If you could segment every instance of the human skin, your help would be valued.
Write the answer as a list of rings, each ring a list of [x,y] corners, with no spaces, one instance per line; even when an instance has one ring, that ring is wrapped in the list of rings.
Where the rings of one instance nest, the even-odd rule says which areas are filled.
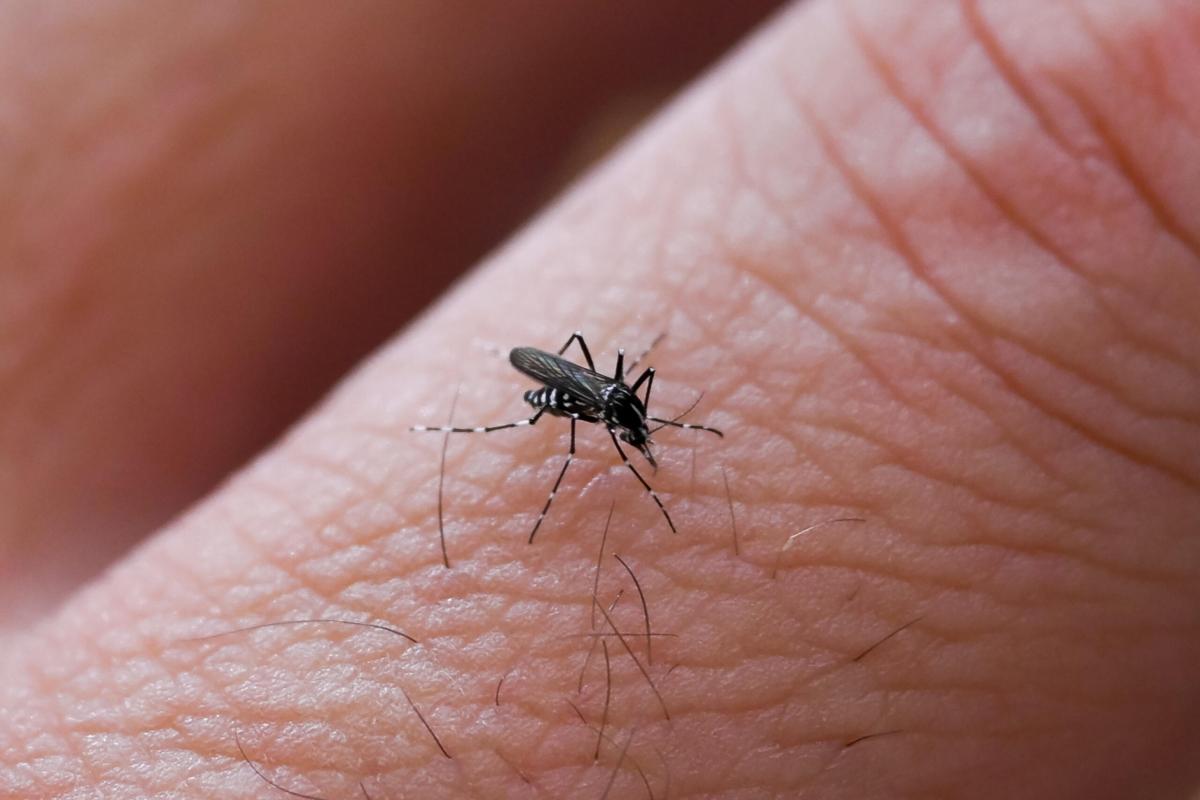
[[[323,797],[600,797],[614,774],[613,798],[647,793],[677,797],[1178,797],[1197,783],[1200,455],[1198,116],[1188,96],[1200,77],[1200,14],[1180,3],[812,3],[785,13],[364,366],[275,447],[10,649],[0,673],[0,789],[18,797],[280,797],[248,767],[238,746],[280,784]],[[673,429],[656,434],[660,470],[647,473],[680,528],[674,536],[596,426],[581,428],[578,456],[533,546],[524,540],[565,455],[566,422],[451,440],[444,469],[448,570],[441,562],[436,511],[441,436],[406,429],[447,419],[470,425],[519,419],[524,382],[478,342],[554,347],[581,328],[602,365],[668,332],[649,360],[659,368],[652,408],[674,415],[704,393],[690,419],[724,428],[725,440]],[[658,638],[650,665],[635,590],[619,563],[605,555],[597,594],[626,638],[607,637],[612,691],[599,656],[579,680],[593,626],[592,575],[609,507],[606,553],[619,553],[639,577]],[[256,623],[318,617],[387,622],[419,640],[334,624],[293,626],[194,640]],[[845,516],[865,520],[820,526],[781,549],[796,530]]]
[[[0,206],[0,630],[23,627],[266,445],[351,366],[417,312],[547,196],[581,123],[623,95],[663,91],[730,44],[771,5],[766,2],[685,4],[700,19],[681,29],[681,3],[550,4],[535,14],[516,14],[508,3],[259,4],[236,2],[151,4],[103,0],[85,3],[8,3],[0,10],[1,182],[7,187]],[[88,547],[73,544],[86,531]]]

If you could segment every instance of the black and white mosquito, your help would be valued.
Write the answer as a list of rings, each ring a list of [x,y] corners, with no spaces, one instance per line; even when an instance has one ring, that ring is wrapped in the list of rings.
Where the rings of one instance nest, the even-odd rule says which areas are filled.
[[[605,426],[621,459],[657,504],[672,532],[677,530],[663,502],[629,459],[621,445],[623,441],[639,451],[652,467],[658,468],[651,447],[651,436],[665,426],[706,431],[723,437],[723,433],[715,428],[651,416],[647,412],[655,371],[653,367],[647,367],[631,385],[625,382],[624,350],[618,350],[614,374],[611,378],[598,372],[585,340],[577,330],[555,354],[530,347],[516,347],[509,352],[509,361],[518,371],[542,384],[541,388],[525,391],[523,400],[536,410],[530,418],[498,425],[471,427],[440,427],[414,426],[411,430],[450,433],[489,433],[500,430],[533,425],[545,414],[568,418],[571,422],[570,446],[566,459],[529,536],[531,544],[545,517],[575,454],[576,422],[600,423]],[[573,342],[577,342],[587,366],[582,366],[566,359],[563,355]],[[628,366],[631,373],[643,357],[644,353]],[[645,391],[641,398],[637,393],[644,385]]]

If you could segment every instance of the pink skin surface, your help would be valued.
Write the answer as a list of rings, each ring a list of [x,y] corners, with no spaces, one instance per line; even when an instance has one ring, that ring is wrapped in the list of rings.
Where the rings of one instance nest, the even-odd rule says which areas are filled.
[[[1200,81],[1200,14],[1183,4],[815,2],[782,14],[349,378],[281,441],[39,626],[12,639],[0,668],[0,795],[28,798],[282,797],[247,766],[243,753],[280,785],[321,797],[679,797],[961,798],[1178,797],[1198,782],[1200,546],[1200,115],[1190,97]],[[578,455],[534,547],[524,542],[566,453],[566,422],[450,440],[445,463],[446,570],[439,547],[436,511],[442,436],[407,431],[412,424],[457,424],[491,424],[525,417],[524,381],[480,343],[556,348],[581,328],[602,367],[668,332],[648,361],[660,369],[651,409],[669,417],[703,396],[690,419],[724,428],[726,439],[670,429],[656,434],[658,472],[645,471],[680,527],[674,536],[597,426],[581,426]],[[385,622],[418,639],[333,624],[277,627],[196,641],[243,625],[319,617]],[[636,573],[656,633],[652,661],[635,586],[615,553]],[[625,635],[609,637],[589,661],[590,635],[611,621]],[[608,509],[615,508],[607,536],[593,611],[594,572]],[[819,526],[783,547],[801,528],[846,516],[865,521]]]
[[[551,5],[535,16],[513,15],[508,3],[382,4],[369,11],[336,3],[270,9],[240,2],[147,4],[105,0],[80,4],[8,3],[0,11],[0,180],[7,188],[0,198],[0,609],[0,628],[18,628],[49,609],[141,537],[161,525],[274,438],[363,355],[411,317],[545,198],[583,121],[630,94],[660,91],[679,82],[761,16],[769,2],[722,4],[685,29],[677,25],[682,2]]]

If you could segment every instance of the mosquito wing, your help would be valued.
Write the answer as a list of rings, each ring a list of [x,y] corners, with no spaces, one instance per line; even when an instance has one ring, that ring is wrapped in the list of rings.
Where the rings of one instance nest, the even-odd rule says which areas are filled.
[[[567,393],[582,401],[598,407],[603,407],[603,389],[612,384],[613,380],[557,355],[529,347],[518,347],[510,351],[510,362],[520,372],[548,387]]]

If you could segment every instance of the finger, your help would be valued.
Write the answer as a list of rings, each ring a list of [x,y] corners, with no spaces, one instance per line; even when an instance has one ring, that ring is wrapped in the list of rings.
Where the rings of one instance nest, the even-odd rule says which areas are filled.
[[[681,4],[549,4],[537,14],[515,14],[507,5],[328,4],[257,9],[238,3],[153,5],[105,2],[45,9],[9,3],[0,12],[0,85],[6,100],[4,151],[0,172],[6,199],[0,249],[0,606],[8,625],[19,626],[179,510],[280,431],[348,366],[405,320],[528,212],[553,180],[587,115],[624,95],[681,79],[759,15],[768,4],[687,6],[689,25],[680,27]]]
[[[382,796],[544,791],[551,796],[640,786],[634,764],[676,793],[758,791],[768,795],[1030,797],[1176,794],[1192,776],[1196,599],[1194,417],[1196,272],[1184,202],[1195,183],[1152,169],[1164,148],[1177,169],[1192,164],[1163,87],[1195,83],[1196,63],[1173,50],[1192,18],[1151,7],[1083,23],[1067,5],[993,6],[924,16],[909,6],[824,3],[788,15],[348,383],[284,443],[63,614],[5,674],[4,706],[55,731],[31,745],[9,733],[3,752],[78,762],[75,775],[120,775],[142,795],[165,789],[155,752],[194,753],[193,768],[233,792],[259,789],[235,743],[303,790],[350,797],[363,779]],[[436,531],[437,436],[405,432],[409,423],[441,424],[452,385],[465,377],[454,425],[515,419],[521,380],[457,358],[471,336],[554,349],[569,329],[584,328],[598,364],[611,364],[616,342],[652,339],[664,327],[654,402],[687,408],[681,387],[706,391],[695,417],[728,435],[699,449],[694,482],[687,454],[665,452],[654,480],[681,529],[675,537],[597,432],[579,440],[573,494],[528,547],[524,536],[562,462],[565,434],[538,425],[462,441],[446,460],[451,570],[443,568]],[[602,523],[611,502],[618,508],[605,541],[637,574],[656,631],[679,637],[651,659],[633,636],[615,637],[579,681],[588,651],[571,637],[592,634],[592,581]],[[179,640],[207,628],[319,615],[378,616],[420,640],[400,655],[345,634],[296,632],[198,652]],[[646,624],[621,571],[598,580],[598,630]],[[1099,33],[1168,66],[1154,84],[1098,47]],[[807,533],[777,559],[790,535],[813,522],[847,515],[868,523]],[[1031,77],[1023,96],[993,54],[1010,50]],[[164,677],[147,696],[125,702],[139,667]],[[742,554],[733,556],[724,474],[738,515]],[[74,697],[98,710],[83,724],[63,709]],[[917,79],[949,63],[938,93]],[[1122,247],[1140,244],[1146,258],[1133,273]],[[1106,249],[1082,233],[1101,214]],[[1008,49],[987,49],[979,23]],[[82,738],[116,732],[89,751]],[[205,721],[180,731],[174,715]]]

